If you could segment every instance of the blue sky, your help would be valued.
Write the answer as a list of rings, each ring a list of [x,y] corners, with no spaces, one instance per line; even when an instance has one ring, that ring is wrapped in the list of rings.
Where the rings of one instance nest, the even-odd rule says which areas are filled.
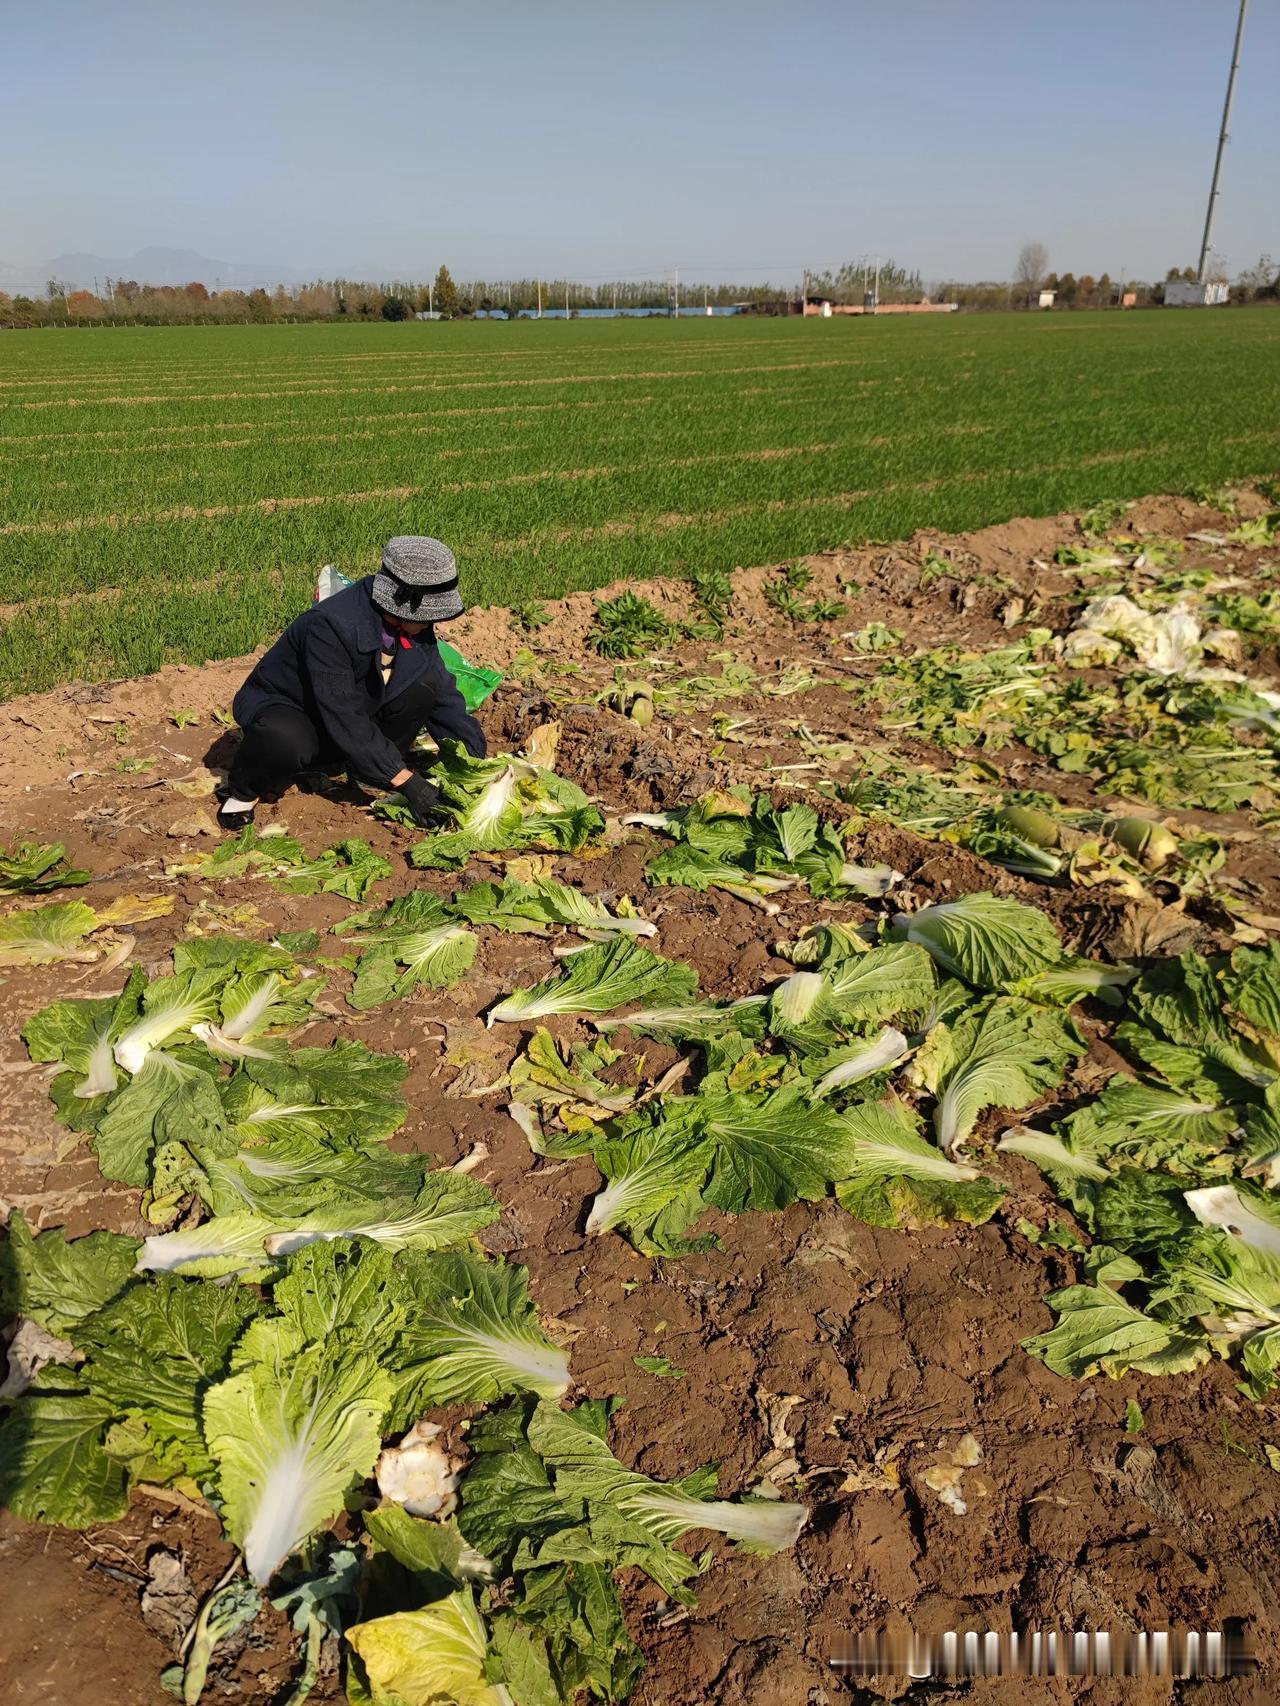
[[[235,262],[274,262],[298,271],[423,275],[444,260],[457,276],[654,274],[679,263],[685,276],[787,277],[877,249],[933,277],[1007,277],[1023,240],[1044,240],[1055,268],[1149,277],[1196,258],[1234,23],[1236,0],[879,0],[750,0],[673,3],[414,4],[411,0],[224,0],[193,10],[142,0],[102,5],[63,0],[56,7],[11,9],[5,24],[6,99],[0,112],[0,147],[11,168],[0,192],[0,262],[23,263],[78,249],[122,257],[145,245],[184,247]],[[1233,271],[1280,245],[1280,178],[1272,109],[1280,66],[1279,0],[1253,0],[1215,245]]]

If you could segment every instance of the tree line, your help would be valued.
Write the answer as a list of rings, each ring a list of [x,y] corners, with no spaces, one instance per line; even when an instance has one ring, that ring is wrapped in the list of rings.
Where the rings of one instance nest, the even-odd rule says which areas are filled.
[[[209,289],[203,281],[165,287],[129,279],[109,280],[106,289],[95,293],[51,278],[40,296],[0,294],[0,327],[60,325],[405,320],[420,312],[451,319],[483,314],[532,315],[542,310],[627,309],[665,313],[673,307],[677,286],[675,278],[581,282],[561,278],[456,282],[443,264],[430,282],[404,280],[381,284],[337,278],[268,290]],[[809,299],[859,305],[872,290],[883,304],[933,299],[974,311],[1026,307],[1043,290],[1053,290],[1055,308],[1114,307],[1131,294],[1139,305],[1160,303],[1166,282],[1197,277],[1194,267],[1170,267],[1164,281],[1114,280],[1110,275],[1051,271],[1043,244],[1023,245],[1012,281],[946,281],[926,286],[919,272],[888,260],[848,262],[839,269],[806,273],[801,290]],[[740,306],[753,311],[793,311],[801,305],[795,285],[687,282],[678,289],[681,306]],[[1280,299],[1280,267],[1266,254],[1230,283],[1231,301],[1242,303]]]
[[[629,308],[665,313],[675,304],[677,284],[674,278],[583,282],[559,278],[456,282],[444,265],[431,281],[397,280],[382,284],[338,278],[266,290],[211,289],[201,280],[178,286],[161,286],[128,279],[112,280],[100,293],[73,287],[51,278],[40,296],[0,294],[0,325],[28,325],[113,323],[160,324],[318,320],[400,320],[431,311],[449,320],[484,313],[536,314],[541,310]],[[796,290],[771,284],[695,284],[680,288],[680,305],[755,306],[790,299]]]
[[[925,293],[920,274],[887,259],[879,263],[851,262],[834,271],[808,272],[802,284],[678,281],[677,277],[584,281],[561,278],[455,281],[444,265],[430,282],[397,279],[383,285],[340,278],[266,290],[214,289],[197,280],[181,286],[160,286],[128,279],[108,280],[106,289],[94,293],[51,278],[40,296],[0,294],[0,325],[21,326],[110,323],[159,324],[317,320],[404,320],[418,313],[435,313],[447,319],[484,314],[535,315],[541,311],[629,309],[664,314],[675,306],[798,309],[802,297],[860,304],[866,292],[878,287],[881,302],[917,300]]]

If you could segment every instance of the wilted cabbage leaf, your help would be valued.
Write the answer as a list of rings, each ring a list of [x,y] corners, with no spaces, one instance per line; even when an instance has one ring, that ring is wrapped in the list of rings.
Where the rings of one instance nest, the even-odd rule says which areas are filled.
[[[1002,1187],[968,1164],[950,1160],[920,1134],[920,1116],[894,1096],[882,1102],[860,1104],[841,1116],[850,1151],[847,1171],[836,1181],[835,1194],[842,1205],[859,1219],[878,1226],[912,1228],[957,1220],[978,1223],[988,1220],[1005,1195]]]
[[[631,1002],[657,998],[671,1004],[694,997],[697,987],[697,973],[687,965],[667,959],[624,937],[574,955],[562,973],[526,990],[518,990],[490,1010],[487,1023],[522,1021],[559,1013],[608,1014]]]
[[[1019,1110],[1061,1083],[1072,1060],[1087,1051],[1070,1020],[1056,1011],[1009,997],[993,997],[966,1011],[949,1023],[935,1027],[915,1058],[911,1073],[939,1098],[934,1114],[935,1135],[943,1153],[953,1158],[970,1138],[980,1114],[990,1106]]]
[[[487,1680],[493,1662],[486,1625],[469,1587],[460,1587],[448,1596],[417,1610],[399,1612],[353,1625],[345,1635],[359,1656],[378,1698],[393,1698],[409,1706],[436,1706],[448,1702],[458,1706],[517,1706],[513,1697],[503,1684]]]
[[[98,926],[99,918],[93,908],[81,901],[49,903],[32,909],[9,913],[0,918],[0,965],[45,965],[62,960],[89,961],[99,957],[99,949],[85,944],[84,938]]]
[[[1023,1349],[1042,1359],[1055,1374],[1081,1380],[1099,1371],[1115,1379],[1131,1371],[1159,1375],[1185,1372],[1208,1360],[1211,1352],[1205,1337],[1156,1320],[1105,1286],[1075,1285],[1050,1292],[1045,1300],[1058,1314],[1058,1323],[1050,1330],[1023,1341]]]
[[[485,881],[474,885],[456,897],[452,909],[474,924],[488,924],[504,930],[545,935],[556,924],[576,930],[589,940],[606,941],[615,936],[651,937],[656,933],[656,926],[643,918],[620,911],[613,914],[603,902],[549,876],[538,876],[526,881],[512,877],[500,882]]]
[[[61,887],[82,885],[90,880],[91,872],[68,868],[65,863],[65,846],[61,843],[45,844],[25,842],[13,850],[0,849],[0,895],[46,892]]]
[[[911,915],[899,915],[894,924],[908,940],[924,947],[943,970],[982,990],[1000,990],[1046,969],[1062,959],[1062,948],[1057,930],[1048,916],[1037,908],[987,893],[977,893],[927,907]]]

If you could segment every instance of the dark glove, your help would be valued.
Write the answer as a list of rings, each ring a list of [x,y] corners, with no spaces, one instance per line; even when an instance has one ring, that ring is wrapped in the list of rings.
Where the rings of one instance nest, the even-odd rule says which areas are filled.
[[[414,774],[400,786],[399,791],[408,804],[415,821],[420,827],[431,830],[443,827],[449,820],[448,815],[440,803],[440,789],[420,774]]]

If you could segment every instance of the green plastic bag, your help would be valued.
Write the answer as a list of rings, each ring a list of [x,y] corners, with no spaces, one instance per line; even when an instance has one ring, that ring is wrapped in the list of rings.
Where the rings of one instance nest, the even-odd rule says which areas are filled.
[[[503,679],[500,671],[472,664],[446,642],[437,638],[437,646],[443,662],[456,681],[468,710],[473,712],[491,695]],[[321,570],[316,586],[315,601],[319,601],[354,584],[332,565],[327,565]]]
[[[437,639],[437,645],[441,658],[457,683],[469,711],[473,711],[492,694],[503,678],[500,672],[491,668],[472,664],[446,642]]]

